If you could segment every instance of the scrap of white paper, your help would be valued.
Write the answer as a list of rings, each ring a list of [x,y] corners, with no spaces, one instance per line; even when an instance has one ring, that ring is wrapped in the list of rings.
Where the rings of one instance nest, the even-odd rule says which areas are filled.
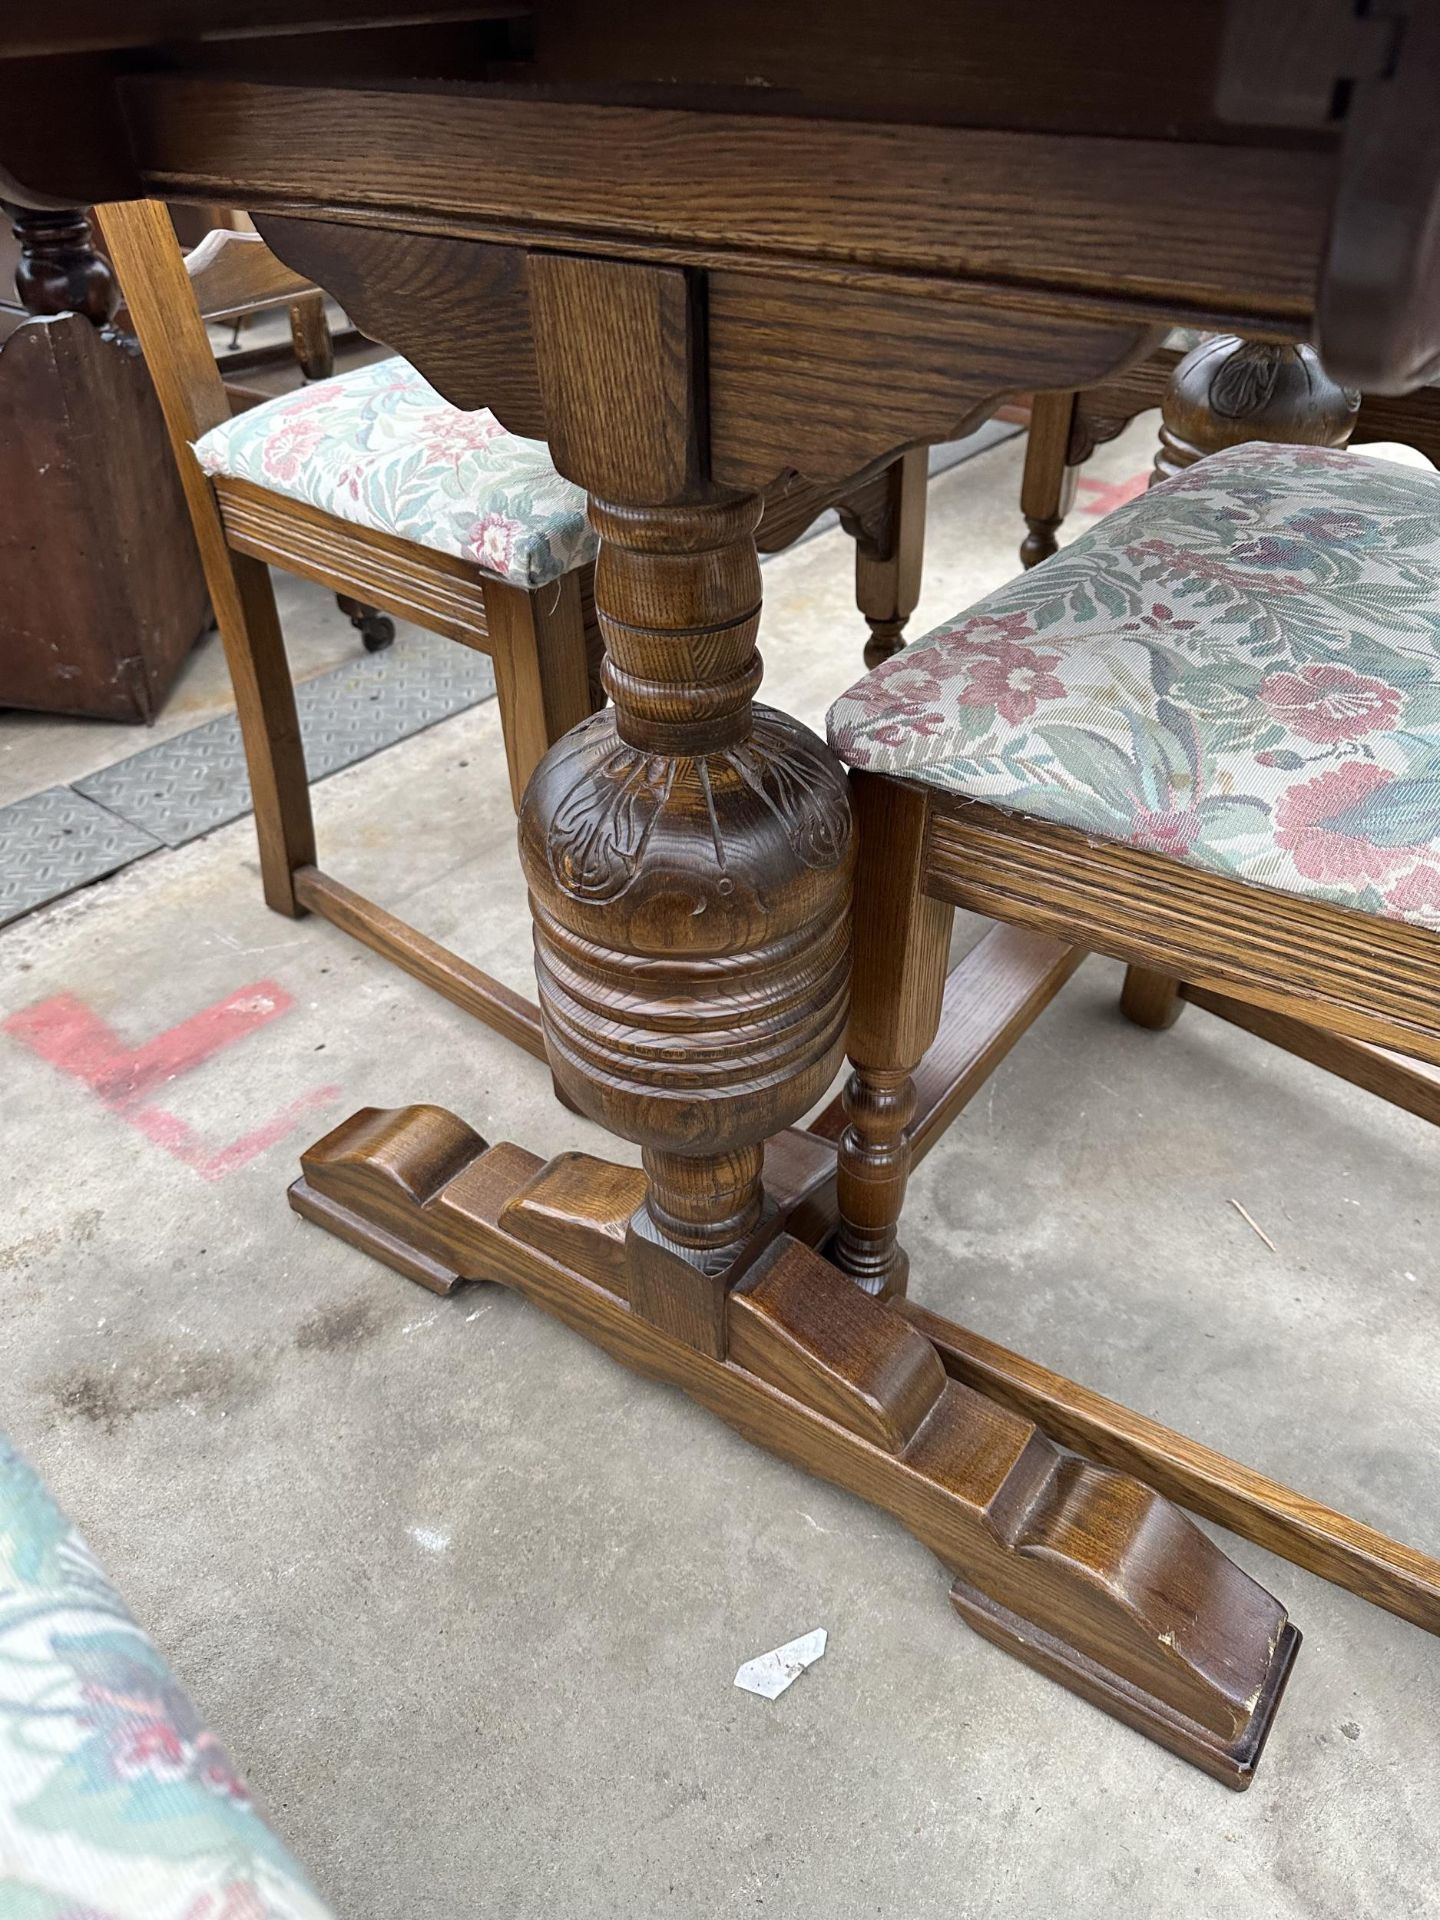
[[[767,1699],[776,1699],[809,1667],[826,1653],[827,1629],[818,1628],[743,1664],[736,1673],[734,1684],[738,1688]]]

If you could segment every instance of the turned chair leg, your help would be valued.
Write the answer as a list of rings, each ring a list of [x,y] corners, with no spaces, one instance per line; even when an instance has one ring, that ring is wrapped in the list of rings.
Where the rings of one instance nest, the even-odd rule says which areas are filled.
[[[883,532],[878,542],[852,527],[856,543],[856,602],[871,631],[863,653],[867,668],[873,668],[905,647],[904,629],[919,600],[922,583],[928,473],[928,447],[918,447],[901,456],[888,470]]]
[[[837,1168],[837,1206],[840,1222],[829,1256],[865,1292],[882,1298],[905,1294],[909,1260],[897,1236],[911,1156],[908,1129],[916,1111],[912,1073],[935,1037],[942,1010],[953,910],[921,892],[926,799],[912,790],[863,774],[851,774],[857,837],[857,922],[848,1049],[853,1071],[842,1096],[847,1125],[840,1141]]]
[[[486,581],[484,599],[512,797],[517,811],[532,773],[549,748],[592,713],[595,703],[579,573],[571,571],[549,585],[533,590]]]
[[[1029,529],[1020,549],[1021,562],[1027,570],[1053,555],[1058,550],[1058,531],[1073,502],[1079,467],[1070,463],[1070,446],[1078,398],[1075,392],[1040,392],[1033,397],[1021,492],[1021,509]]]
[[[352,626],[360,633],[366,652],[379,652],[391,646],[395,638],[395,625],[393,619],[374,606],[344,594],[336,594],[336,601],[340,611],[348,617]]]

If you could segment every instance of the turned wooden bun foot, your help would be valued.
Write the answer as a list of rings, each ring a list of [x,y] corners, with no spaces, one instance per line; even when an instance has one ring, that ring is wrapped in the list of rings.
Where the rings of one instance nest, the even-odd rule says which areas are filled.
[[[1026,515],[1028,531],[1020,547],[1020,556],[1023,567],[1028,570],[1054,555],[1058,550],[1058,530],[1060,523],[1059,517],[1054,518]]]
[[[905,646],[904,630],[906,623],[905,619],[869,619],[870,636],[864,646],[864,663],[867,669],[874,669],[903,650]]]
[[[1028,1418],[949,1376],[937,1347],[900,1312],[864,1293],[811,1247],[763,1220],[718,1283],[719,1321],[656,1315],[636,1223],[648,1221],[644,1173],[572,1152],[548,1163],[514,1145],[489,1146],[457,1117],[435,1106],[357,1112],[306,1153],[291,1203],[304,1215],[439,1292],[463,1279],[491,1279],[513,1287],[639,1373],[675,1384],[753,1442],[887,1510],[936,1555],[952,1577],[955,1609],[982,1634],[1235,1789],[1249,1784],[1300,1639],[1280,1606],[1163,1496],[1125,1472],[1094,1464],[1056,1444]]]

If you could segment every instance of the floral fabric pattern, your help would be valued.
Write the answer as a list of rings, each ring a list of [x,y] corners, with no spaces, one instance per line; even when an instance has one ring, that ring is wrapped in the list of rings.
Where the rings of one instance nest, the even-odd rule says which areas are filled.
[[[1063,551],[881,666],[837,701],[828,718],[831,743],[851,766],[887,772],[1253,883],[1440,930],[1440,475],[1341,452],[1250,443],[1214,455],[1116,511]]]
[[[257,1812],[223,1749],[29,1466],[0,1435],[0,1920],[327,1920],[328,1912]]]
[[[557,474],[544,443],[508,433],[488,410],[465,413],[451,406],[403,359],[396,357],[359,368],[257,406],[212,429],[193,445],[205,473],[235,477],[315,506],[341,519],[392,534],[476,564],[482,571],[525,589],[541,587],[593,558],[597,543],[586,522],[584,492]]]

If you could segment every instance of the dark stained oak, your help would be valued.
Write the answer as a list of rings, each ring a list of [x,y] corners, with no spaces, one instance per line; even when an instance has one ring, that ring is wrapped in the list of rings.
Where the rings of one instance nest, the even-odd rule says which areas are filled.
[[[429,1284],[488,1276],[510,1282],[638,1370],[675,1382],[758,1442],[894,1511],[951,1571],[954,1605],[983,1632],[1234,1786],[1249,1780],[1297,1644],[1284,1612],[1151,1487],[1068,1453],[1024,1417],[937,1373],[882,1294],[904,1285],[895,1227],[927,1050],[941,1031],[949,902],[987,888],[1005,918],[1025,834],[954,830],[903,789],[857,802],[893,859],[867,854],[858,895],[848,787],[824,743],[755,699],[762,673],[756,535],[768,496],[791,481],[851,499],[906,456],[1024,392],[1085,388],[1143,365],[1169,320],[1317,340],[1334,374],[1402,388],[1440,356],[1434,169],[1423,118],[1440,62],[1429,33],[1357,33],[1350,0],[1310,0],[1304,32],[1258,63],[1229,10],[1148,10],[1144,42],[1075,62],[1073,8],[1037,0],[1009,39],[987,3],[974,62],[960,7],[923,0],[813,10],[655,9],[632,45],[616,17],[566,41],[567,0],[533,0],[524,19],[353,32],[335,0],[299,0],[282,42],[238,0],[176,9],[165,45],[49,39],[35,0],[0,26],[0,163],[28,197],[70,192],[77,177],[255,208],[284,261],[346,296],[455,400],[542,425],[564,474],[586,488],[600,543],[594,595],[611,704],[549,748],[520,808],[547,1056],[564,1099],[639,1146],[644,1182],[484,1143],[436,1109],[360,1114],[307,1153],[295,1205]],[[1386,951],[1327,920],[1248,922],[1228,895],[1155,911],[1155,888],[1067,845],[1024,920],[1043,939],[993,1000],[1000,1038],[976,1029],[948,1057],[963,1094],[1087,945],[1107,949],[1118,895],[1125,957],[1159,968],[1204,947],[1199,982],[1281,1004],[1303,938],[1307,987],[1335,1027],[1416,1040],[1400,975],[1428,958],[1397,940]],[[792,1128],[829,1090],[847,1041],[853,900],[861,910],[846,1122],[834,1171],[844,1272],[783,1229],[823,1230],[831,1145]],[[62,143],[19,113],[23,65],[5,54],[83,44],[97,57],[24,64],[29,95],[54,100],[62,70],[81,124]],[[488,288],[497,326],[445,310],[444,289]],[[1134,82],[1138,63],[1175,75],[1176,102]],[[271,850],[286,885],[299,859]],[[932,1118],[956,1103],[931,1085]]]
[[[947,803],[942,799],[933,807],[928,826],[925,885],[937,898],[1054,936],[1301,1019],[1344,1036],[1440,1064],[1440,942],[1422,928],[1243,883],[1116,843],[1096,842],[1071,829],[1005,814],[984,805]]]
[[[1150,300],[1233,311],[1238,296],[1275,320],[1309,312],[1334,183],[1331,155],[1304,147],[1270,147],[1265,158],[1266,221],[1253,220],[1254,155],[1242,146],[1210,146],[1199,169],[1180,142],[913,125],[901,140],[883,124],[426,92],[354,90],[343,118],[331,92],[299,86],[152,74],[121,83],[135,158],[151,192],[212,200],[243,179],[252,207],[300,202],[366,211],[390,206],[469,223],[477,237],[494,237],[504,223],[546,226],[569,249],[584,232],[694,252],[771,254],[1065,287],[1078,293],[1117,286]]]
[[[1176,990],[1180,1004],[1192,1003],[1434,1124],[1440,1124],[1440,1070],[1433,1064],[1405,1058],[1399,1053],[1329,1032],[1283,1014],[1200,987],[1181,985]]]
[[[1039,1423],[1064,1444],[1093,1459],[1133,1474],[1193,1511],[1432,1633],[1440,1633],[1440,1562],[1110,1400],[908,1300],[897,1309],[932,1344],[951,1376]]]
[[[1162,422],[1154,472],[1160,480],[1181,472],[1208,454],[1254,440],[1340,448],[1350,440],[1360,402],[1359,392],[1344,388],[1327,373],[1311,345],[1249,340],[1219,333],[1200,341],[1176,366],[1166,384],[1161,406]]]
[[[487,1147],[456,1117],[434,1107],[356,1114],[307,1153],[291,1204],[384,1259],[398,1245],[418,1249],[431,1271],[511,1285],[637,1371],[673,1382],[757,1444],[891,1511],[952,1573],[954,1605],[978,1629],[1235,1789],[1249,1784],[1300,1639],[1282,1608],[1173,1508],[1137,1480],[1064,1452],[1025,1419],[946,1377],[932,1344],[795,1240],[777,1239],[727,1299],[728,1349],[711,1355],[635,1309],[603,1282],[615,1266],[614,1201],[603,1197],[596,1254],[587,1256],[590,1181],[574,1182],[512,1146]]]

